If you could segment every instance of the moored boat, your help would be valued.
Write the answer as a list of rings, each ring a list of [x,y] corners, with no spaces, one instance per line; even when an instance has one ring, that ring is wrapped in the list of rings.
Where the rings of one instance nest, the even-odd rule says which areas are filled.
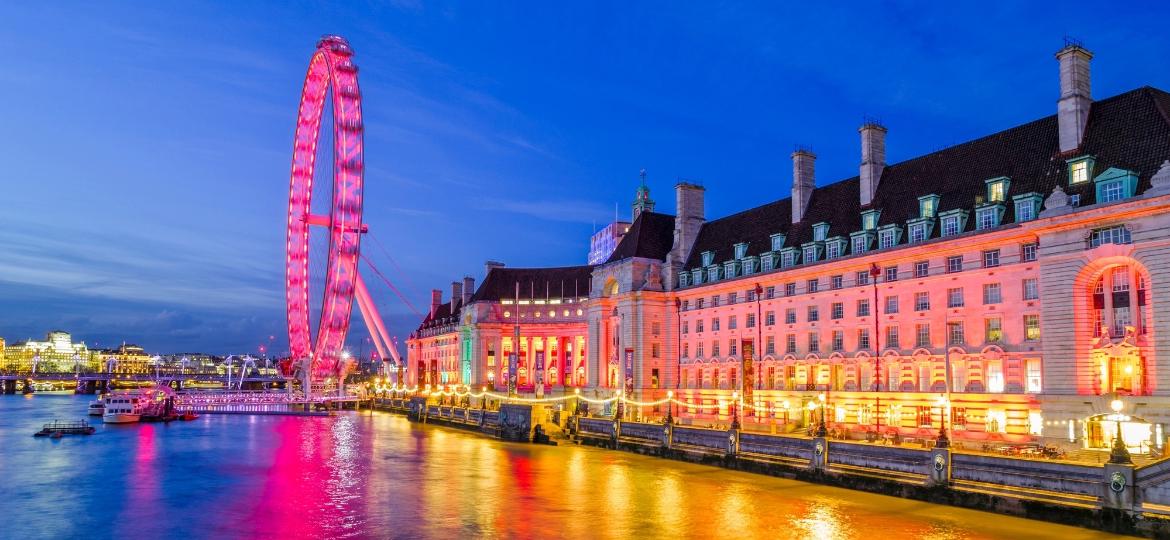
[[[105,404],[104,399],[99,398],[89,404],[88,409],[88,416],[102,416],[105,410]]]
[[[102,416],[103,422],[108,424],[129,423],[139,422],[142,415],[142,410],[146,403],[146,398],[138,391],[126,391],[108,394],[105,398],[105,406]]]
[[[42,437],[47,436],[53,438],[60,438],[64,435],[69,434],[75,434],[88,435],[93,434],[96,430],[84,420],[69,422],[55,421],[44,425],[41,431],[34,433],[34,437]]]

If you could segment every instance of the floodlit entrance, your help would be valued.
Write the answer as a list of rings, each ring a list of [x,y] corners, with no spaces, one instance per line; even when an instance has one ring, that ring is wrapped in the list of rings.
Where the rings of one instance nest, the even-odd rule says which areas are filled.
[[[1155,436],[1155,426],[1144,419],[1138,417],[1121,414],[1101,414],[1088,417],[1084,423],[1085,428],[1084,439],[1086,448],[1106,450],[1111,448],[1117,434],[1118,425],[1120,425],[1123,440],[1130,452],[1142,454],[1149,453],[1158,440]]]

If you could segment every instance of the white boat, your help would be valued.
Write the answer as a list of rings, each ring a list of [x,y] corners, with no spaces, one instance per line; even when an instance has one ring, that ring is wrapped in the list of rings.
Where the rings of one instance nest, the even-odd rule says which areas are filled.
[[[90,403],[88,407],[88,416],[102,416],[105,410],[105,402],[103,397],[102,399],[98,399]]]
[[[142,411],[148,400],[144,395],[136,391],[109,393],[105,399],[105,406],[102,415],[103,422],[111,424],[120,423],[134,423],[140,420]]]

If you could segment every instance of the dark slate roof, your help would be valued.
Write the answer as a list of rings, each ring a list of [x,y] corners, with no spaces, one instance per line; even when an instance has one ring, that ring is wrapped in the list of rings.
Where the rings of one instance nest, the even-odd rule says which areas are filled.
[[[1048,196],[1059,183],[1070,194],[1080,194],[1081,207],[1096,203],[1093,182],[1068,187],[1066,159],[1084,155],[1096,156],[1091,178],[1112,167],[1138,172],[1138,195],[1150,187],[1150,179],[1164,160],[1170,158],[1170,94],[1157,89],[1145,87],[1092,103],[1081,149],[1062,156],[1059,152],[1057,116],[1051,115],[1001,132],[885,167],[871,208],[881,209],[878,226],[895,223],[905,226],[907,221],[918,216],[918,196],[939,194],[938,212],[962,208],[970,211],[965,230],[974,231],[976,198],[986,195],[985,180],[1003,176],[1011,178],[1003,224],[1015,222],[1012,196],[1033,192]],[[757,255],[770,250],[770,234],[786,233],[785,247],[797,247],[812,240],[812,225],[821,221],[831,224],[827,237],[842,236],[860,230],[859,176],[815,188],[804,219],[796,225],[790,224],[791,204],[789,197],[704,224],[688,258],[687,269],[701,265],[701,252],[713,251],[716,264],[733,259],[733,244],[748,241],[747,255]],[[937,238],[941,229],[936,223],[932,234]]]
[[[451,310],[451,305],[450,301],[439,304],[433,316],[429,312],[420,324],[417,330],[458,322],[458,318],[463,305],[461,299],[457,299],[455,309]]]
[[[519,284],[519,299],[528,299],[561,298],[579,296],[583,297],[588,295],[593,267],[589,265],[548,268],[519,268],[497,267],[491,269],[473,296],[471,301],[498,301],[502,299],[510,299],[516,297],[516,285]]]
[[[673,236],[675,220],[672,215],[643,211],[634,221],[629,230],[606,262],[613,262],[632,257],[636,257],[663,260],[670,251],[673,245]]]

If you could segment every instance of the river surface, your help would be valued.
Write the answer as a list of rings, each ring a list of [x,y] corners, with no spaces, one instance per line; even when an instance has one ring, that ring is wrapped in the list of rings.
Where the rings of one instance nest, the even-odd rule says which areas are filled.
[[[104,425],[96,417],[97,434],[52,440],[30,436],[46,421],[84,418],[88,396],[44,395],[0,397],[0,538],[180,538],[583,538],[699,538],[934,539],[1049,538],[1067,540],[1113,537],[1095,531],[594,448],[505,443],[460,430],[412,424],[397,415],[378,412],[344,413],[331,417],[205,415],[192,423]]]

